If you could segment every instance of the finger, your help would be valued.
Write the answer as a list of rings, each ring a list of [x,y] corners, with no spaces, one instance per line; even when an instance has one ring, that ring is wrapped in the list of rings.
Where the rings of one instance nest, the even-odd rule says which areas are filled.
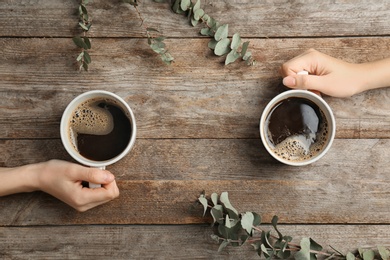
[[[283,79],[283,84],[288,87],[293,88],[318,91],[324,93],[326,93],[328,88],[330,86],[326,76],[306,75],[291,75],[293,76],[288,76]]]
[[[108,202],[118,197],[119,195],[119,190],[117,185],[115,181],[114,181],[106,185],[103,185],[101,189],[93,189],[83,188],[81,192],[74,201],[72,206],[79,211],[85,211],[89,209]]]
[[[80,166],[80,168],[75,169],[72,173],[72,178],[75,180],[80,181],[80,180],[93,183],[102,184],[107,184],[112,182],[115,178],[115,176],[111,173],[109,171],[96,168],[92,168]]]

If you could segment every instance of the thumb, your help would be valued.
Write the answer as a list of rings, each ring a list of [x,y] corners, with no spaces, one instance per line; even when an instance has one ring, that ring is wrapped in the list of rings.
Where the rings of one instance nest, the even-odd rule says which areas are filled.
[[[114,181],[115,178],[113,174],[106,170],[104,170],[96,168],[86,168],[86,170],[84,171],[80,171],[80,176],[79,174],[78,179],[92,183],[101,184],[108,184]]]
[[[326,90],[329,86],[325,77],[324,76],[310,75],[291,75],[284,78],[283,79],[283,84],[288,87],[291,88],[301,89],[308,90],[315,90],[321,92],[327,92]]]

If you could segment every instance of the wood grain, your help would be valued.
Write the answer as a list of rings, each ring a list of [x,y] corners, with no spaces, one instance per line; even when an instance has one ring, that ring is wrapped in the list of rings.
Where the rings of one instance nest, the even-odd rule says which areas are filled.
[[[301,0],[297,1],[280,0],[276,1],[258,1],[242,0],[238,1],[206,0],[202,2],[202,6],[207,13],[222,23],[229,23],[230,35],[237,32],[244,37],[256,37],[269,38],[274,37],[351,36],[386,35],[390,34],[390,29],[388,25],[390,21],[387,11],[390,7],[388,1],[384,0],[374,1],[368,5],[365,0],[341,1],[327,0],[322,2]],[[166,37],[200,37],[199,33],[201,26],[194,28],[189,24],[185,16],[173,13],[167,3],[163,4],[155,3],[151,0],[140,1],[139,10],[144,20],[143,25],[136,10],[129,5],[124,4],[119,0],[108,1],[102,0],[96,0],[87,5],[93,24],[89,34],[93,37],[145,37],[145,26],[159,29]],[[14,0],[5,0],[0,6],[0,36],[15,37],[72,37],[79,33],[77,11],[78,1],[70,1],[53,0],[48,2],[40,0],[25,0],[21,2]]]
[[[80,73],[74,70],[73,60],[77,54],[72,42],[64,39],[24,39],[2,38],[0,44],[3,54],[0,58],[0,76],[2,80],[0,91],[2,112],[0,116],[0,138],[59,138],[58,127],[61,115],[67,104],[77,95],[90,89],[105,89],[116,93],[125,98],[134,111],[139,128],[139,138],[258,138],[258,124],[261,113],[268,101],[274,96],[285,89],[281,84],[281,78],[277,71],[282,63],[310,47],[317,47],[330,55],[354,62],[362,62],[383,58],[384,53],[390,53],[390,40],[386,38],[338,39],[325,39],[251,40],[251,47],[258,64],[252,67],[248,67],[241,63],[226,66],[221,65],[219,58],[213,57],[207,47],[207,40],[199,39],[187,40],[191,43],[175,40],[166,41],[177,61],[171,66],[163,65],[142,39],[119,39],[95,40],[92,53],[93,61],[90,72]],[[337,126],[337,138],[390,138],[389,108],[390,96],[390,88],[370,91],[345,99],[325,97],[335,114]]]
[[[225,252],[217,253],[218,245],[209,237],[214,233],[209,225],[156,225],[152,226],[136,225],[107,225],[93,226],[87,225],[82,226],[16,227],[0,227],[0,257],[5,260],[16,259],[56,259],[60,258],[75,259],[165,259],[260,259],[249,244],[236,248],[229,247]],[[322,245],[327,250],[332,246],[345,254],[349,251],[353,251],[360,247],[365,248],[378,245],[389,246],[390,236],[390,225],[372,225],[368,226],[360,225],[278,225],[283,234],[293,236],[293,242],[298,243],[302,237],[310,237]],[[270,226],[262,226],[267,230],[271,230]]]

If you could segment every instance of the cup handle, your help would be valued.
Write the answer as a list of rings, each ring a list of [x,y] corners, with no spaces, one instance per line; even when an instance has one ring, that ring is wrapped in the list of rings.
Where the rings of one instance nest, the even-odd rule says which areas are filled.
[[[103,185],[89,182],[88,185],[89,188],[94,188],[92,189],[97,188],[101,188],[102,186]],[[105,166],[100,166],[102,167],[95,167],[103,170],[105,170]]]

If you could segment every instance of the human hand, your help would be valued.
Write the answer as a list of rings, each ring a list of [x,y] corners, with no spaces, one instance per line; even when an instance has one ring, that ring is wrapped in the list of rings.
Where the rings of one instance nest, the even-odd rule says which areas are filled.
[[[288,87],[293,88],[314,90],[335,97],[348,97],[363,91],[367,83],[367,76],[362,65],[350,63],[340,60],[317,51],[313,49],[311,49],[285,63],[281,66],[281,73],[283,77],[283,84]],[[307,71],[311,75],[298,75],[296,74],[301,71]]]
[[[36,166],[42,168],[38,176],[38,181],[37,183],[38,189],[50,194],[71,206],[81,212],[88,210],[92,208],[110,201],[119,196],[119,190],[115,181],[114,175],[108,171],[95,168],[86,167],[76,164],[64,161],[56,160],[50,160],[50,161],[38,164]],[[93,189],[83,187],[82,182],[83,181],[102,184],[102,187]]]

